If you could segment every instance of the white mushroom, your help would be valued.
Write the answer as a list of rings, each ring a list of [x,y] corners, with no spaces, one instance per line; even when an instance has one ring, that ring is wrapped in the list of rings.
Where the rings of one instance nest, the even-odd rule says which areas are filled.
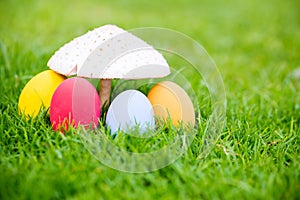
[[[76,74],[81,77],[101,79],[100,84],[100,94],[101,106],[106,103],[109,103],[111,84],[111,80],[115,78],[126,79],[132,79],[155,78],[167,76],[170,72],[169,65],[161,54],[155,49],[144,41],[130,33],[114,25],[105,25],[76,38],[59,49],[49,60],[48,65],[52,70],[67,76]]]

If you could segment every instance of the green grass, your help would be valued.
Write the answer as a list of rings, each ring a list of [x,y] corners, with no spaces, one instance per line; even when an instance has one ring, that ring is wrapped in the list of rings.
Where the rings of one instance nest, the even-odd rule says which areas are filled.
[[[100,1],[93,0],[87,1],[33,1],[2,0],[0,4],[0,137],[0,199],[149,199],[300,199],[300,78],[293,77],[293,71],[300,67],[300,24],[299,3],[295,1],[268,0],[264,1],[243,1],[231,0],[224,2],[214,0],[196,1]],[[42,114],[35,120],[26,121],[17,111],[18,98],[23,87],[31,77],[47,68],[46,64],[53,52],[66,42],[90,29],[109,23],[116,24],[126,29],[150,26],[156,26],[174,29],[192,37],[204,46],[219,68],[225,85],[227,98],[227,123],[211,152],[204,158],[199,157],[205,123],[211,111],[208,105],[209,94],[204,88],[199,103],[203,122],[200,126],[195,139],[184,155],[171,165],[158,171],[141,174],[124,173],[107,167],[92,156],[82,143],[79,136],[71,131],[64,136],[52,131],[47,114]],[[126,147],[130,141],[126,136],[115,141],[118,145]],[[152,151],[150,145],[141,150]]]

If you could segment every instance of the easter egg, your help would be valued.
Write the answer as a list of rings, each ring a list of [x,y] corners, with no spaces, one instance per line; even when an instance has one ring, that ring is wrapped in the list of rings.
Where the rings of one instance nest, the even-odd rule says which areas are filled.
[[[155,122],[153,109],[151,104],[147,97],[142,93],[136,90],[126,90],[115,97],[110,106],[107,112],[106,121],[107,126],[110,128],[112,134],[119,130],[122,131],[127,132],[137,127],[138,127],[139,133],[143,134],[148,130],[152,130],[155,126]]]
[[[191,100],[185,90],[175,83],[168,81],[164,81],[157,84],[150,90],[148,94],[148,98],[153,106],[155,116],[160,120],[164,120],[171,119],[174,126],[178,127],[180,123],[186,125],[195,126],[195,113],[193,105]]]
[[[50,119],[52,126],[54,130],[60,130],[64,129],[68,130],[69,126],[77,127],[79,124],[88,128],[91,126],[91,128],[97,127],[100,114],[100,101],[99,96],[95,88],[88,80],[81,78],[73,78],[67,79],[60,84],[57,88],[53,95],[50,106]]]
[[[19,99],[18,105],[19,109],[23,114],[27,116],[34,117],[37,115],[43,105],[46,109],[50,106],[51,99],[54,92],[60,83],[64,81],[66,77],[63,76],[51,70],[47,70],[40,73],[35,76],[26,84],[21,93]]]

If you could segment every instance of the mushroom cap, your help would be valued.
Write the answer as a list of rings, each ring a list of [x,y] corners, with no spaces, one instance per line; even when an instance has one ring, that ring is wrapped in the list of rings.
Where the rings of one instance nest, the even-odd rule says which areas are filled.
[[[161,54],[155,49],[144,41],[130,33],[114,25],[105,25],[76,38],[59,49],[50,59],[47,65],[53,70],[64,75],[77,75],[82,77],[108,79],[118,78],[125,79],[137,79],[162,77],[167,76],[170,72],[169,65]]]

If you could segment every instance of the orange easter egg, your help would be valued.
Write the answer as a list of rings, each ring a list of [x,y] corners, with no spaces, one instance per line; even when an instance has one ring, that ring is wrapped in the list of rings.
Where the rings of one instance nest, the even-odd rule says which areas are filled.
[[[153,107],[155,116],[160,119],[165,120],[169,118],[171,119],[174,126],[178,127],[181,122],[184,125],[189,125],[193,127],[195,124],[195,111],[192,102],[190,98],[183,88],[173,82],[168,81],[164,81],[155,85],[148,93],[148,97]]]

